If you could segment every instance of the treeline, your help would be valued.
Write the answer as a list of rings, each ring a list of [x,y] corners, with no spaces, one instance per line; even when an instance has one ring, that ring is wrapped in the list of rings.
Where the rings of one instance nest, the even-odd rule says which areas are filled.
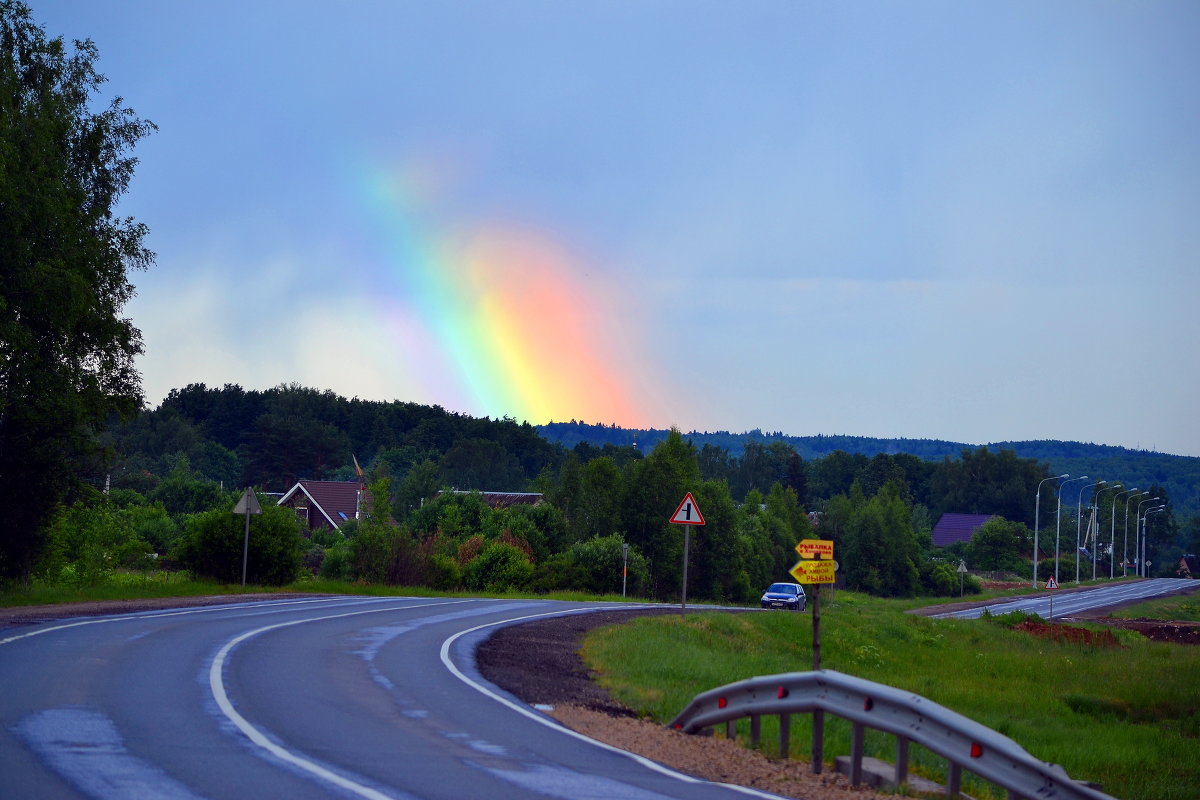
[[[706,519],[690,550],[689,595],[717,600],[749,601],[770,581],[787,579],[797,540],[814,534],[808,511],[819,513],[817,535],[836,541],[847,586],[886,595],[944,594],[959,587],[954,569],[963,557],[971,569],[1025,572],[1032,556],[1033,495],[1050,473],[1045,465],[1007,450],[969,449],[935,462],[907,454],[834,453],[807,460],[784,441],[746,442],[738,455],[671,430],[657,445],[578,442],[572,449],[545,441],[532,427],[509,420],[477,419],[415,404],[364,401],[290,385],[261,392],[193,385],[172,393],[162,405],[108,431],[113,456],[54,518],[38,576],[88,582],[118,567],[154,568],[149,552],[196,574],[234,582],[240,562],[241,521],[229,513],[242,485],[257,486],[270,513],[256,520],[250,580],[286,581],[297,575],[485,591],[581,589],[596,592],[620,591],[622,544],[629,544],[629,593],[661,599],[679,596],[683,534],[667,521],[686,491],[694,493]],[[306,540],[291,511],[271,507],[275,496],[300,479],[354,479],[361,463],[371,496],[364,517]],[[1179,526],[1165,486],[1148,484],[1169,510],[1151,517],[1150,540],[1157,567],[1169,574],[1170,560],[1200,544],[1196,519]],[[946,553],[931,546],[930,531],[945,511],[999,515],[972,542]],[[1098,508],[1100,531],[1116,529],[1127,508],[1113,487],[1088,488],[1085,500]],[[540,491],[544,504],[492,510],[473,491]],[[1054,525],[1053,482],[1042,487],[1042,533]],[[1075,524],[1071,492],[1063,496],[1067,526]]]
[[[1008,450],[1020,458],[1046,463],[1052,474],[1088,475],[1112,482],[1120,481],[1129,487],[1161,486],[1169,493],[1177,513],[1187,517],[1200,513],[1200,458],[1086,443],[1051,440],[988,443],[984,447],[995,455]],[[740,458],[747,446],[780,444],[791,448],[805,461],[820,460],[836,452],[871,457],[882,454],[912,456],[925,461],[957,460],[964,451],[976,451],[980,446],[942,440],[896,438],[892,439],[839,435],[794,436],[755,429],[744,433],[692,431],[684,435],[698,447],[711,446],[726,451],[731,458]],[[624,429],[614,426],[571,421],[538,426],[538,431],[550,441],[572,448],[579,444],[633,446],[648,450],[667,437],[668,431],[660,429]],[[948,511],[960,511],[964,509],[944,508]]]

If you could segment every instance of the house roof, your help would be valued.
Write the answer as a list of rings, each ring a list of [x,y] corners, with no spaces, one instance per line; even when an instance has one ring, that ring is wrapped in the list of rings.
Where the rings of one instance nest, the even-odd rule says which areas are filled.
[[[932,530],[932,540],[934,545],[938,547],[944,547],[960,541],[966,542],[970,541],[975,531],[986,522],[995,516],[994,514],[976,514],[944,513]]]
[[[490,507],[494,509],[506,508],[515,505],[539,505],[545,497],[542,493],[518,492],[499,492],[483,491],[479,492],[460,490],[452,490],[452,494],[479,494],[484,502]]]
[[[278,501],[279,505],[289,504],[299,493],[307,496],[311,503],[335,529],[339,529],[341,523],[357,517],[360,484],[356,481],[323,481],[301,480],[284,494]]]

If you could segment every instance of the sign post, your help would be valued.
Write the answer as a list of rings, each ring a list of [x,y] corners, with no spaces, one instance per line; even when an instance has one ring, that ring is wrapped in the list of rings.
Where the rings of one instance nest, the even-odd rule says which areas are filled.
[[[813,671],[821,670],[820,635],[820,606],[821,584],[835,583],[838,564],[834,559],[833,540],[804,539],[794,547],[802,560],[792,567],[790,572],[799,583],[810,585],[813,591],[812,621],[813,629],[812,639],[813,661]],[[816,708],[813,712],[812,750],[811,759],[813,774],[821,774],[823,759],[824,711]]]
[[[233,509],[233,514],[245,514],[245,525],[242,574],[242,586],[246,586],[247,576],[248,552],[248,545],[250,518],[251,514],[262,514],[262,509],[252,487],[247,487],[243,495]]]
[[[628,543],[622,543],[623,565],[622,588],[622,597],[626,598],[627,572],[627,568],[629,545]]]
[[[833,584],[836,579],[835,573],[838,568],[837,562],[833,560],[834,549],[832,540],[805,539],[796,545],[795,549],[802,559],[816,559],[814,560],[802,560],[792,567],[790,572],[800,584],[808,584],[813,587],[813,670],[821,670],[820,649],[820,589],[822,584]]]
[[[1046,582],[1046,589],[1051,590],[1055,590],[1059,589],[1059,585],[1053,576],[1050,576]],[[1053,593],[1050,594],[1049,611],[1049,618],[1052,622],[1054,616],[1053,611]]]
[[[686,613],[689,537],[691,525],[705,525],[704,519],[691,492],[687,492],[684,498],[670,519],[670,523],[684,525],[684,540],[682,576],[681,615]]]
[[[964,589],[965,575],[968,571],[965,564],[965,561],[960,560],[960,564],[956,570],[960,577],[960,599],[964,594]]]

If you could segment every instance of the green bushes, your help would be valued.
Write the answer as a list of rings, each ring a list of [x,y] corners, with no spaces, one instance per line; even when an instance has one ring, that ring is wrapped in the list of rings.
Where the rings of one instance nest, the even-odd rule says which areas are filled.
[[[473,591],[484,591],[490,593],[502,593],[525,588],[533,576],[533,567],[524,552],[514,545],[502,542],[494,542],[485,546],[478,556],[469,562],[464,570],[463,580],[467,588]]]
[[[196,575],[225,583],[241,583],[245,521],[243,516],[233,514],[228,510],[214,510],[191,516],[187,521],[186,530],[172,554],[179,564]],[[284,585],[295,580],[302,569],[305,543],[293,510],[263,503],[263,514],[251,517],[246,582],[263,585]]]

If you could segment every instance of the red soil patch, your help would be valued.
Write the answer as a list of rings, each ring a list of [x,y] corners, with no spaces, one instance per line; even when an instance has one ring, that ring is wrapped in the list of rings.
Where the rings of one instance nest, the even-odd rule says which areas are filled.
[[[1016,630],[1024,631],[1036,636],[1060,642],[1083,645],[1107,647],[1116,647],[1120,645],[1112,631],[1093,631],[1089,629],[1070,625],[1052,624],[1030,620],[1026,620],[1016,626]]]

